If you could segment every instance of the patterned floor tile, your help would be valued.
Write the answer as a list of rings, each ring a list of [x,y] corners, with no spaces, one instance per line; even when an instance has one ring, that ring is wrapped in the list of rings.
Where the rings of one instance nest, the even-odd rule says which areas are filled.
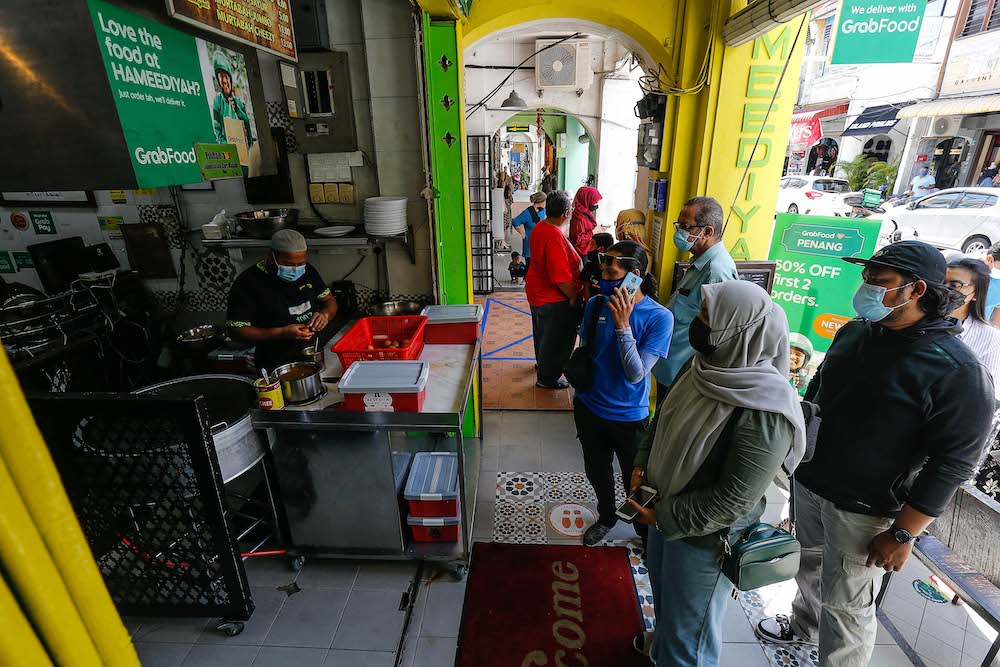
[[[596,497],[593,488],[589,483],[585,474],[581,472],[551,472],[547,473],[541,473],[545,482],[544,497],[547,502],[561,502],[572,501],[580,503],[596,502]]]
[[[493,540],[499,542],[525,544],[546,544],[545,513],[544,503],[538,501],[520,502],[504,500],[498,500],[495,507],[494,520]]]
[[[514,501],[525,502],[532,501],[539,502],[545,499],[545,488],[542,474],[530,472],[498,472],[496,501]]]
[[[784,582],[752,591],[739,593],[739,601],[752,627],[756,627],[760,620],[778,613],[787,613],[797,590],[794,580]],[[818,667],[818,651],[816,647],[804,644],[776,645],[764,642],[759,642],[767,658],[773,667]]]

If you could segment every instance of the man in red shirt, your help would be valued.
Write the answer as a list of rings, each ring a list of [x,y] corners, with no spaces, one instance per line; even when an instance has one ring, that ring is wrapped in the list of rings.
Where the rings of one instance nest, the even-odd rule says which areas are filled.
[[[582,286],[580,280],[581,259],[561,230],[571,214],[571,199],[566,191],[549,193],[546,203],[547,217],[536,225],[530,239],[531,262],[526,279],[526,291],[532,317],[534,345],[537,368],[537,387],[548,389],[563,389],[570,386],[561,376],[574,347],[578,331],[578,307]]]

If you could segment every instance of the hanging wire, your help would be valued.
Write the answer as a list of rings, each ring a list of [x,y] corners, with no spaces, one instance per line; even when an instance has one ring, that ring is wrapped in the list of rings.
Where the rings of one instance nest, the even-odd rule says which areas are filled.
[[[752,150],[742,175],[726,218],[720,236],[724,234],[749,172],[752,159],[760,142],[769,117],[773,109],[783,81],[792,60],[804,27],[807,22],[808,15],[804,15],[797,31],[788,56],[781,73],[770,101]]]
[[[657,69],[639,78],[639,85],[644,94],[665,96],[674,95],[691,95],[700,93],[708,84],[713,60],[715,53],[715,29],[718,18],[720,2],[716,0],[712,5],[712,9],[709,21],[709,41],[695,83],[686,87],[680,86],[666,70],[661,63],[657,63]]]

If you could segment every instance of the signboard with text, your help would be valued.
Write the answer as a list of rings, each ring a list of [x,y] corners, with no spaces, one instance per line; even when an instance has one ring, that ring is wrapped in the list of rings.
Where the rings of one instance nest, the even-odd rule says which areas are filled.
[[[290,7],[287,0],[166,0],[168,13],[173,17],[196,26],[228,37],[282,57],[297,60]]]
[[[781,214],[777,216],[769,256],[777,264],[771,298],[785,309],[791,331],[805,335],[819,352],[826,352],[837,330],[856,315],[852,304],[853,296],[862,281],[860,268],[842,261],[841,257],[870,257],[874,252],[881,224],[863,219]]]
[[[198,162],[204,180],[209,180],[242,177],[243,173],[240,163],[239,155],[236,146],[232,144],[210,144],[200,143],[195,145]]]
[[[843,0],[839,16],[831,64],[912,63],[914,57],[927,0]]]
[[[229,143],[226,120],[234,120],[243,127],[247,147],[255,145],[255,124],[245,60],[241,54],[141,17],[100,0],[89,0],[90,13],[138,184],[143,188],[203,182],[194,147],[195,143]],[[260,175],[250,170],[249,176]]]

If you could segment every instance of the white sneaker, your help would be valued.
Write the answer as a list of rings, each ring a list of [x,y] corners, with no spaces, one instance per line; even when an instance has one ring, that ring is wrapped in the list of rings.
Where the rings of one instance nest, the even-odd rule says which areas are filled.
[[[762,620],[755,626],[755,634],[762,640],[770,643],[779,644],[790,644],[797,643],[818,646],[818,641],[800,637],[794,633],[791,627],[790,618],[786,615],[780,614],[773,617],[769,617]]]

